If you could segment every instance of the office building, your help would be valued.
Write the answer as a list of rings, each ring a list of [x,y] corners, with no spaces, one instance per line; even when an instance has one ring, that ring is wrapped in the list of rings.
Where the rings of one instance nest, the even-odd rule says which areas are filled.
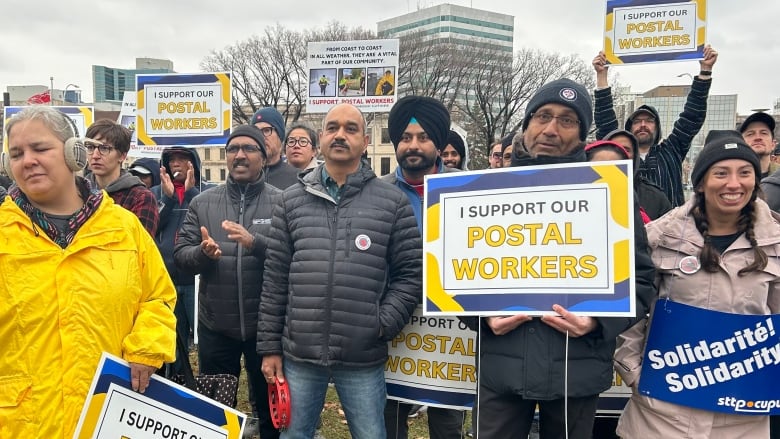
[[[92,65],[93,89],[93,93],[95,106],[104,109],[112,109],[117,110],[121,105],[123,97],[125,91],[135,91],[135,79],[137,74],[174,73],[172,61],[159,59],[147,58],[136,58],[136,69],[130,69],[117,68],[97,65]]]

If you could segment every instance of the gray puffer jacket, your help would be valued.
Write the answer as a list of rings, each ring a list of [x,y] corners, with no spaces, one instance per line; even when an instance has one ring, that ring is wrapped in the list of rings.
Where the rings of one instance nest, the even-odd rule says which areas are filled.
[[[371,168],[364,164],[360,170],[348,177],[338,204],[328,193],[322,183],[322,165],[301,174],[299,182],[283,192],[281,202],[274,212],[268,246],[258,329],[258,351],[261,355],[282,354],[291,359],[326,366],[366,367],[383,363],[387,358],[387,344],[406,324],[420,300],[421,282],[421,241],[412,209],[406,196],[397,188],[376,178]]]
[[[237,340],[253,340],[256,336],[256,331],[267,239],[273,207],[278,201],[280,192],[277,188],[265,184],[263,179],[248,185],[239,185],[229,177],[226,183],[202,193],[192,200],[180,230],[174,252],[174,261],[180,270],[190,273],[200,273],[198,316],[199,323],[214,331]],[[230,220],[243,225],[255,238],[254,247],[249,251],[235,241],[230,240],[221,225],[223,220]],[[218,260],[211,260],[201,249],[202,236],[200,226],[206,227],[210,236],[217,242],[223,254]]]

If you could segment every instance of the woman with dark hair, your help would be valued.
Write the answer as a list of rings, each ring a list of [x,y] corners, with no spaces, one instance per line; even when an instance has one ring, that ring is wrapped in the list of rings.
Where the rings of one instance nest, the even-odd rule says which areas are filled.
[[[764,315],[780,313],[780,227],[774,214],[759,196],[760,165],[758,157],[736,131],[711,131],[693,169],[692,178],[695,194],[685,205],[646,225],[649,244],[656,267],[659,302],[654,311],[662,309],[661,299],[680,303],[701,309],[741,315]],[[634,392],[619,421],[617,432],[621,438],[666,437],[715,438],[769,438],[769,418],[765,416],[751,416],[718,412],[683,406],[643,395],[637,392],[648,329],[646,320],[637,324],[619,336],[615,359],[616,370]]]

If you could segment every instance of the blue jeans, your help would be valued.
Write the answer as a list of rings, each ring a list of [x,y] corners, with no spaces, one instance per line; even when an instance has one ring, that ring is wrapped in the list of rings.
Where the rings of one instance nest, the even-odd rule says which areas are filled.
[[[284,363],[284,373],[290,389],[291,415],[289,428],[281,433],[281,439],[312,439],[324,404],[329,381],[332,378],[348,423],[352,439],[386,439],[384,416],[386,393],[384,373],[384,363],[364,368],[326,367],[295,361],[285,358]]]

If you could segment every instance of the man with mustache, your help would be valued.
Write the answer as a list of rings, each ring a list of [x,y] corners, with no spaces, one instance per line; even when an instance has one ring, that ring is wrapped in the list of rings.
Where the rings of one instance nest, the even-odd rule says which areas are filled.
[[[174,250],[174,260],[178,268],[189,273],[200,273],[198,321],[199,355],[199,371],[203,374],[231,374],[238,377],[240,373],[240,360],[243,355],[248,378],[258,409],[260,434],[263,439],[279,438],[279,433],[273,426],[268,405],[267,386],[260,373],[260,359],[256,350],[258,312],[266,248],[273,207],[278,201],[280,190],[265,183],[264,173],[266,168],[267,158],[263,132],[251,125],[235,127],[225,146],[226,160],[229,175],[225,183],[207,191],[191,201]]]
[[[447,129],[450,125],[450,115],[442,103],[432,98],[417,96],[407,96],[397,101],[391,110],[388,121],[389,134],[396,151],[396,156],[398,163],[395,173],[386,175],[381,179],[396,186],[407,195],[414,212],[418,230],[422,233],[422,219],[424,184],[424,175],[459,171],[456,167],[446,166],[440,154],[459,140],[461,151],[464,150],[463,142],[455,131]],[[462,438],[463,411],[439,408],[431,406],[427,411],[428,415],[429,434],[431,439],[458,439]],[[388,400],[385,409],[385,422],[388,438],[403,439],[408,438],[408,429],[407,418],[413,405],[395,400]],[[459,137],[453,141],[453,135]]]
[[[330,379],[335,384],[353,439],[385,438],[384,412],[386,391],[384,370],[388,355],[388,344],[405,326],[420,300],[422,277],[422,246],[413,211],[406,196],[396,187],[380,180],[362,156],[367,147],[366,122],[360,110],[350,104],[338,104],[325,115],[319,138],[324,163],[316,168],[304,171],[296,184],[284,191],[273,215],[266,256],[258,329],[258,353],[263,356],[262,372],[268,382],[285,381],[289,384],[291,408],[290,424],[284,434],[290,438],[311,438],[314,434]]]
[[[684,204],[682,169],[682,163],[690,149],[692,140],[700,130],[706,117],[707,99],[711,83],[712,68],[719,54],[707,44],[704,49],[704,58],[699,61],[701,70],[693,80],[683,111],[674,125],[672,133],[664,140],[661,136],[661,124],[658,112],[654,107],[647,105],[640,106],[629,116],[625,123],[625,128],[637,138],[640,161],[638,174],[657,186],[665,193],[674,207]],[[612,100],[611,89],[608,83],[608,67],[606,56],[602,50],[594,59],[592,63],[597,75],[597,87],[594,94],[595,98],[594,118],[597,130],[596,137],[601,140],[606,134],[619,128]]]
[[[539,408],[540,438],[591,439],[599,394],[611,386],[613,375],[612,357],[616,336],[644,316],[655,295],[653,284],[654,268],[646,249],[647,240],[636,200],[634,213],[636,318],[588,317],[569,310],[559,304],[552,307],[553,314],[537,318],[522,314],[476,318],[462,317],[473,330],[479,328],[478,396],[476,437],[483,439],[498,439],[527,437],[531,429],[537,404]],[[529,100],[522,126],[522,140],[513,150],[511,166],[559,165],[586,161],[584,146],[592,119],[592,102],[586,87],[569,79],[558,79],[543,85]]]

